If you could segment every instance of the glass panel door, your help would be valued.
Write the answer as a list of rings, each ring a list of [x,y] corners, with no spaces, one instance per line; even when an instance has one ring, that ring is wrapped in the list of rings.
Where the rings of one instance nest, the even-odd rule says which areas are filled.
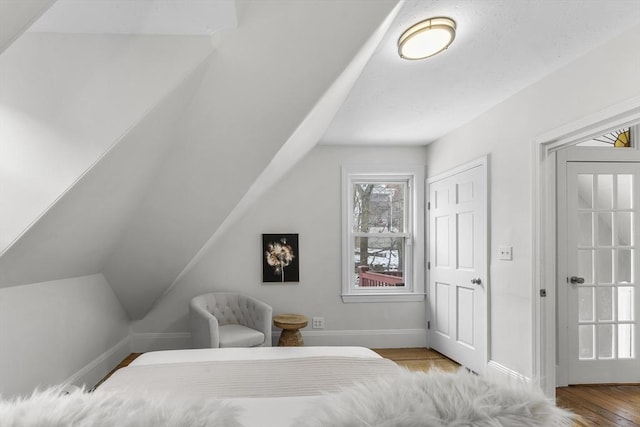
[[[640,380],[640,364],[638,360],[638,241],[638,178],[640,174],[640,163],[610,163],[570,162],[567,167],[568,249],[568,313],[570,349],[569,356],[569,383],[621,382],[636,381]]]

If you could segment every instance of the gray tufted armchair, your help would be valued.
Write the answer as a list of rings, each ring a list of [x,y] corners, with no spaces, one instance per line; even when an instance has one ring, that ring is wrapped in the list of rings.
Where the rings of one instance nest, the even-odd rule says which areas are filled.
[[[225,292],[214,292],[194,297],[190,302],[190,316],[193,348],[246,347],[271,346],[271,337],[272,307],[263,302],[251,297],[237,293]]]

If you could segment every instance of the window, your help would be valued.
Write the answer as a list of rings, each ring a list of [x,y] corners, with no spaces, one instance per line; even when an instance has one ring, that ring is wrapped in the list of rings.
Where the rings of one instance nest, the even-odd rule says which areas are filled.
[[[633,147],[632,142],[632,135],[636,129],[629,127],[615,130],[610,132],[576,144],[576,146],[583,147],[617,148],[629,148]]]
[[[424,263],[419,261],[424,259],[423,241],[421,232],[424,219],[423,194],[424,174],[422,168],[386,168],[382,172],[377,167],[374,173],[368,168],[343,167],[343,302],[395,301],[418,301],[424,299]]]

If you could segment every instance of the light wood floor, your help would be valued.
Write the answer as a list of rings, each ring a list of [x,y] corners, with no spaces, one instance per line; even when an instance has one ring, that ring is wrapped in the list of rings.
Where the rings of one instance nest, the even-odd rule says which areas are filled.
[[[556,401],[558,406],[566,408],[579,415],[582,419],[575,423],[575,427],[598,426],[608,426],[623,427],[640,426],[640,385],[582,385],[578,386],[560,387],[556,389]]]
[[[414,371],[427,371],[434,368],[438,368],[442,370],[452,372],[457,371],[460,365],[437,352],[426,348],[403,348],[399,349],[372,349],[383,357],[392,360],[398,364]]]
[[[568,409],[582,417],[573,426],[578,427],[604,426],[609,427],[640,427],[640,385],[600,385],[596,386],[575,386],[556,388],[558,406]],[[374,349],[378,354],[412,370],[419,371],[427,371],[433,368],[437,368],[447,371],[454,371],[458,369],[459,365],[441,354],[427,348],[405,348],[401,349]],[[140,355],[140,353],[133,353],[125,359],[98,384],[102,382],[118,369],[127,365]]]

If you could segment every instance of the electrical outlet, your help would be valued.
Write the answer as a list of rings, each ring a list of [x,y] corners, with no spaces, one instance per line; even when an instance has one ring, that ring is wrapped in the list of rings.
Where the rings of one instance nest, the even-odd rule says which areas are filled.
[[[512,259],[512,247],[510,246],[502,246],[498,248],[499,255],[499,259],[502,260],[506,260],[511,261]]]
[[[324,329],[324,321],[325,321],[324,317],[313,317],[312,320],[312,329]]]

